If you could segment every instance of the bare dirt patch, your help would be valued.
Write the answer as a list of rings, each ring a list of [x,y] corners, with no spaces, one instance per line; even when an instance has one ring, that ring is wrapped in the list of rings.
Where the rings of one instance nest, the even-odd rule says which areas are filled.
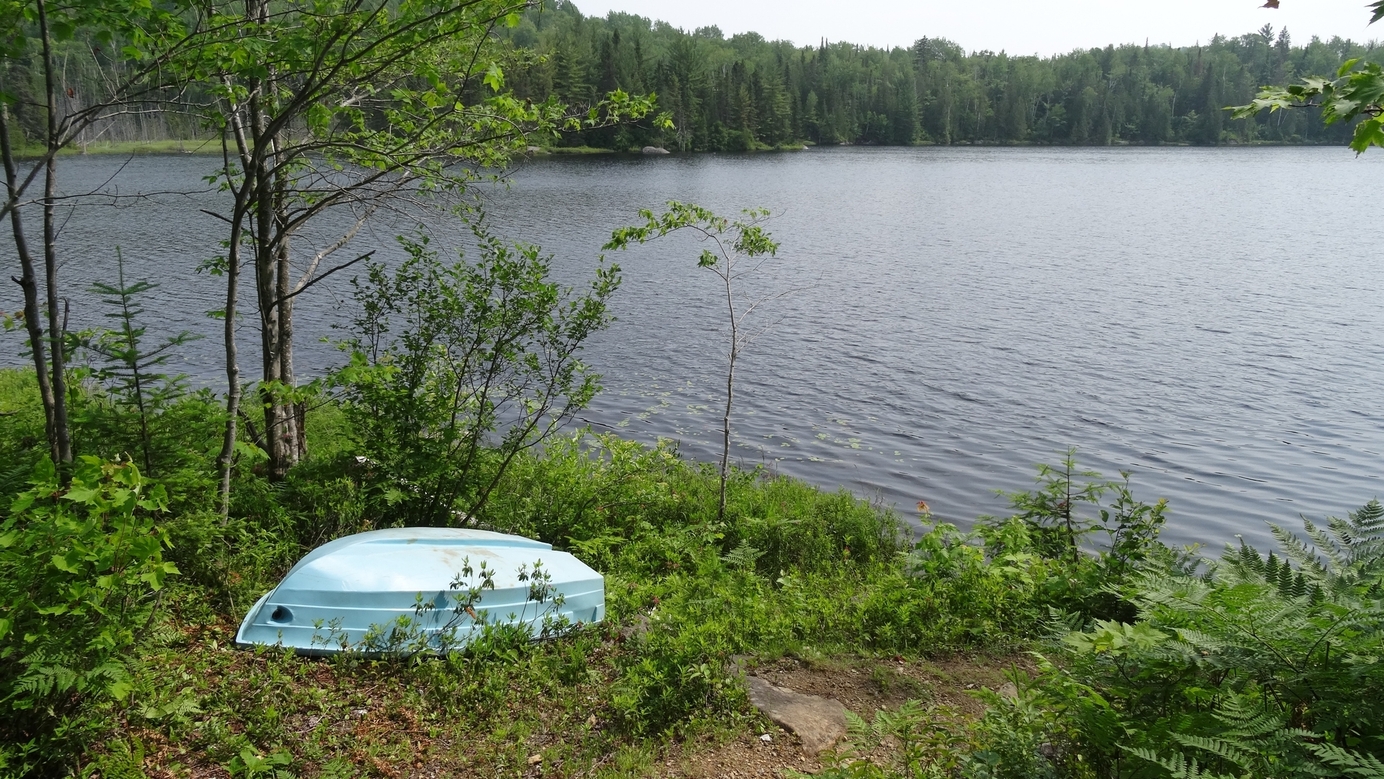
[[[836,699],[852,712],[868,720],[880,709],[892,710],[907,701],[916,699],[953,706],[969,717],[979,717],[984,711],[984,704],[970,693],[982,687],[998,691],[1009,681],[1006,675],[1014,667],[1030,672],[1034,670],[1031,659],[1023,655],[1006,657],[958,656],[940,660],[922,661],[882,658],[781,659],[758,665],[746,663],[746,671],[792,691]],[[749,734],[733,741],[715,744],[699,743],[685,745],[683,755],[665,759],[657,775],[693,779],[753,779],[787,777],[789,768],[802,773],[814,773],[823,767],[821,760],[804,755],[795,736],[766,721],[758,734]],[[769,735],[767,743],[759,735]]]

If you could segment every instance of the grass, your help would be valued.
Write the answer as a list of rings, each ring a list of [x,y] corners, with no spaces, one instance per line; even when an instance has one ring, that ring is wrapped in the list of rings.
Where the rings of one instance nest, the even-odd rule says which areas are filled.
[[[139,663],[135,693],[123,704],[110,706],[108,738],[84,757],[104,775],[116,775],[137,754],[150,774],[189,776],[223,772],[247,750],[257,760],[281,755],[285,769],[306,776],[651,776],[671,762],[689,767],[754,741],[757,733],[780,732],[750,708],[730,659],[742,655],[757,664],[802,662],[804,667],[845,669],[863,689],[922,694],[924,687],[912,678],[941,644],[887,640],[874,652],[861,630],[873,598],[895,585],[902,539],[896,517],[842,493],[826,493],[794,480],[741,472],[732,485],[729,523],[713,525],[717,484],[713,471],[684,462],[669,452],[611,438],[572,437],[518,463],[484,518],[488,526],[538,537],[565,547],[606,573],[607,622],[543,644],[496,644],[446,658],[389,661],[302,658],[278,649],[242,650],[230,644],[246,603],[272,584],[295,555],[259,550],[279,560],[253,581],[227,582],[218,595],[189,579],[176,588],[166,623]],[[307,485],[290,482],[279,495],[292,511]],[[254,568],[231,560],[221,565],[251,577]]]
[[[305,658],[279,648],[235,648],[232,638],[248,607],[310,549],[349,533],[394,526],[403,480],[391,482],[359,459],[348,417],[328,400],[309,412],[310,455],[278,483],[267,482],[250,447],[236,469],[231,512],[224,520],[214,511],[220,406],[209,393],[190,394],[158,411],[152,456],[171,508],[159,515],[126,510],[143,538],[168,537],[163,559],[179,569],[156,597],[132,571],[97,577],[101,558],[79,550],[124,549],[106,533],[124,483],[77,479],[66,492],[53,474],[27,488],[23,472],[46,448],[31,375],[0,370],[0,507],[0,603],[0,685],[0,767],[3,776],[28,759],[34,776],[169,777],[492,777],[819,776],[825,779],[1144,776],[1124,748],[1176,755],[1181,734],[1235,737],[1235,707],[1207,711],[1227,694],[1264,699],[1221,673],[1215,618],[1177,635],[1211,648],[1187,654],[1165,652],[1173,628],[1201,612],[1150,613],[1142,603],[1172,602],[1149,588],[1216,587],[1240,593],[1242,584],[1195,579],[1180,553],[1156,543],[1164,506],[1136,502],[1124,483],[1070,484],[1074,463],[1044,470],[1035,490],[1011,495],[1016,517],[986,521],[972,534],[941,523],[915,538],[889,509],[764,471],[734,471],[721,517],[715,466],[684,461],[672,448],[577,432],[517,455],[473,524],[539,539],[571,553],[604,575],[607,619],[541,642],[498,629],[450,655]],[[812,758],[749,704],[744,673],[802,692],[836,698],[853,714],[851,731],[835,752]],[[80,381],[72,398],[73,438],[82,455],[126,458],[135,419],[117,398]],[[1366,652],[1342,649],[1321,660],[1327,695],[1304,711],[1324,722],[1338,713],[1372,739],[1378,670],[1337,671]],[[1273,580],[1249,581],[1279,619],[1284,601],[1310,607],[1306,584],[1276,561],[1237,554],[1243,570],[1272,570]],[[119,575],[130,625],[69,608],[93,583]],[[1291,758],[1322,777],[1326,764],[1294,746],[1250,740],[1240,753],[1266,764]],[[1121,540],[1096,553],[1073,556],[1065,532],[1068,507],[1083,530],[1110,529]],[[1278,684],[1276,656],[1247,646],[1235,674],[1270,669],[1264,685]],[[1384,508],[1371,503],[1354,520],[1348,535],[1384,534]],[[1292,622],[1309,657],[1316,656],[1318,622]],[[1378,641],[1367,632],[1330,634],[1374,654]],[[65,674],[94,682],[65,690],[44,686]],[[1341,595],[1355,625],[1379,624]],[[55,651],[24,653],[30,635]],[[45,591],[75,592],[54,609]],[[96,623],[106,643],[82,644]],[[1143,560],[1152,579],[1128,573]],[[107,465],[111,476],[130,473],[129,465]]]
[[[114,142],[106,141],[97,141],[83,145],[75,143],[58,151],[60,156],[101,155],[131,155],[183,153],[192,154],[220,154],[219,141],[215,139],[187,139],[181,140],[131,141]],[[20,159],[40,157],[45,151],[41,146],[28,145],[17,148],[16,153]]]
[[[603,148],[587,146],[572,146],[570,147],[548,147],[543,150],[547,153],[558,155],[587,155],[610,154],[615,153],[615,150]]]

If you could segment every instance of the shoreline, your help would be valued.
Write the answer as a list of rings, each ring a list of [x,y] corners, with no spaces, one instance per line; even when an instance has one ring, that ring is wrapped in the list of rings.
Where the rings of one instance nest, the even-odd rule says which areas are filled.
[[[805,141],[773,147],[735,151],[719,151],[666,149],[668,155],[748,154],[807,151],[814,149],[849,148],[892,149],[931,148],[1031,148],[1054,149],[1180,148],[1197,149],[1256,148],[1349,148],[1345,144],[1291,143],[1264,141],[1212,145],[1183,143],[1146,144],[1142,143],[1082,144],[1049,143],[1029,141],[966,141],[944,144],[927,141],[904,145],[866,144],[815,144]],[[98,142],[87,144],[85,148],[74,145],[59,150],[59,157],[98,156],[148,156],[176,154],[214,156],[219,152],[216,139],[181,139],[132,142]],[[531,158],[548,157],[581,157],[611,155],[625,157],[665,155],[646,154],[637,150],[623,150],[584,146],[567,147],[532,147],[516,156]],[[31,160],[43,156],[41,147],[25,146],[16,149],[15,158],[20,161]]]

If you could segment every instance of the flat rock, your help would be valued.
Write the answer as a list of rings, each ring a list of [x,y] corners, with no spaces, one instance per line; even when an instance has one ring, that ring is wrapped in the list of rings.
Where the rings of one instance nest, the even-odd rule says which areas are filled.
[[[815,755],[833,746],[847,731],[845,708],[838,700],[802,694],[777,686],[757,677],[750,676],[746,678],[750,701],[773,722],[797,735],[806,754]]]
[[[660,147],[650,146],[646,146],[642,148],[642,153],[646,155],[665,155],[670,153],[669,151]]]

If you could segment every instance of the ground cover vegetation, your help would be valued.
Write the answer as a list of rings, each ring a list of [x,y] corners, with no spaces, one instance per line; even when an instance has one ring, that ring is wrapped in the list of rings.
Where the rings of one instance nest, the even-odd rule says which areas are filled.
[[[230,639],[246,608],[306,550],[343,534],[399,524],[403,475],[362,464],[359,432],[339,404],[324,405],[308,418],[314,453],[274,483],[251,457],[237,467],[230,515],[215,509],[220,404],[201,394],[183,394],[155,410],[178,420],[209,416],[200,428],[151,449],[178,449],[196,464],[151,482],[137,465],[144,430],[132,414],[113,411],[121,384],[92,375],[73,380],[79,462],[65,484],[49,461],[32,374],[4,372],[0,440],[8,461],[0,538],[0,691],[6,703],[0,729],[5,774],[132,776],[658,775],[768,727],[747,704],[740,673],[782,665],[863,669],[870,685],[896,692],[858,710],[849,739],[812,769],[826,776],[1376,776],[1384,745],[1375,712],[1384,692],[1380,661],[1384,510],[1376,502],[1299,538],[1279,530],[1280,548],[1267,556],[1240,545],[1212,565],[1156,542],[1167,506],[1137,501],[1125,480],[1105,481],[1065,461],[1042,471],[1033,489],[1012,494],[1013,515],[983,520],[970,534],[942,523],[912,535],[896,514],[853,498],[761,472],[731,470],[723,515],[718,467],[686,462],[672,449],[572,431],[515,454],[471,523],[551,541],[605,573],[609,619],[538,644],[496,632],[447,657],[309,659],[280,650],[234,648]],[[1014,685],[1006,695],[925,675],[939,662],[1001,673]]]

